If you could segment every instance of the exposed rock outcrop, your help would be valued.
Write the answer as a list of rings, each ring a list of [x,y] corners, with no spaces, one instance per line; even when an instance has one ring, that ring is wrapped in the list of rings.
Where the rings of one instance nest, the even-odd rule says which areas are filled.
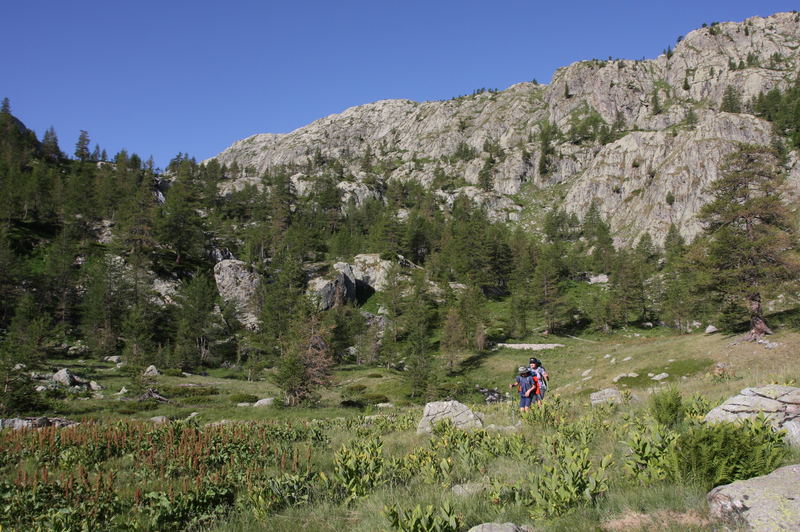
[[[433,427],[436,423],[444,420],[448,420],[456,427],[463,430],[479,428],[483,428],[483,422],[478,414],[474,412],[468,407],[457,401],[441,401],[435,402],[427,403],[424,410],[423,417],[418,426],[417,431],[418,434],[430,433]]]
[[[333,265],[333,270],[337,273],[330,273],[310,279],[308,283],[308,292],[317,303],[320,310],[328,310],[345,304],[356,299],[356,279],[350,264],[340,262]]]
[[[785,440],[789,445],[800,446],[800,388],[776,385],[768,385],[757,388],[746,388],[737,395],[727,400],[721,405],[713,409],[706,415],[705,420],[710,423],[721,422],[734,422],[744,419],[752,419],[762,414],[768,418],[776,430],[784,429],[787,431]]]
[[[256,315],[255,300],[256,291],[261,281],[261,277],[242,261],[229,259],[218,262],[214,267],[214,276],[219,294],[225,302],[233,302],[238,306],[239,314],[239,320],[247,327],[252,330],[257,329],[258,319]]]
[[[729,86],[745,105],[762,91],[787,87],[796,74],[800,46],[800,21],[795,13],[779,13],[766,18],[754,17],[741,22],[727,22],[692,31],[669,53],[650,60],[581,61],[555,71],[550,86],[524,82],[498,92],[493,91],[441,101],[386,100],[355,107],[321,119],[288,134],[261,134],[239,141],[215,157],[219,163],[251,169],[249,174],[221,182],[221,191],[238,188],[237,182],[260,183],[259,176],[272,167],[292,164],[307,170],[291,177],[297,194],[307,194],[327,168],[308,164],[316,152],[325,161],[336,161],[342,176],[337,186],[345,199],[359,205],[371,198],[381,198],[390,180],[414,180],[436,189],[440,208],[448,208],[459,194],[469,197],[495,219],[521,223],[528,229],[542,210],[541,205],[517,204],[522,187],[545,188],[559,184],[568,192],[559,206],[582,217],[594,199],[620,244],[631,243],[647,230],[659,244],[673,222],[689,240],[701,230],[694,216],[707,199],[702,190],[717,177],[720,162],[738,142],[771,143],[771,125],[749,114],[721,113],[722,98]],[[382,174],[366,173],[361,164],[367,151],[389,163]],[[796,196],[800,186],[800,168],[791,154],[790,195]],[[542,128],[548,123],[555,127],[546,161],[542,161]],[[602,126],[608,132],[602,140],[597,129]]]
[[[762,532],[781,532],[800,529],[800,465],[795,464],[778,469],[771,474],[714,488],[707,496],[711,517],[738,525],[744,524],[747,530]]]

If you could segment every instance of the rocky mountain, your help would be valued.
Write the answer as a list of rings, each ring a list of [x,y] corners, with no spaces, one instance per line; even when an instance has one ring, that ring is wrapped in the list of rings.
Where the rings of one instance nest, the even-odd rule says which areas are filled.
[[[632,242],[647,230],[660,242],[673,222],[689,240],[701,230],[694,216],[706,199],[702,190],[717,177],[720,161],[739,142],[770,144],[773,136],[771,124],[747,112],[749,103],[762,92],[786,88],[797,78],[800,14],[779,13],[766,18],[754,17],[741,22],[716,23],[692,32],[666,53],[652,60],[595,60],[578,62],[556,71],[549,86],[525,81],[502,91],[483,91],[445,101],[384,100],[356,107],[321,119],[288,134],[259,134],[237,142],[214,158],[221,164],[240,170],[221,186],[222,194],[259,180],[263,172],[282,166],[291,169],[298,193],[304,194],[319,175],[333,171],[346,198],[380,197],[388,180],[416,180],[436,190],[443,209],[460,192],[485,205],[492,216],[535,230],[543,210],[560,206],[582,218],[593,201],[607,219],[619,243]],[[797,153],[790,153],[790,185],[795,196],[800,188]],[[531,194],[552,188],[558,191],[552,204],[527,201]],[[725,96],[743,104],[741,112],[722,112]]]

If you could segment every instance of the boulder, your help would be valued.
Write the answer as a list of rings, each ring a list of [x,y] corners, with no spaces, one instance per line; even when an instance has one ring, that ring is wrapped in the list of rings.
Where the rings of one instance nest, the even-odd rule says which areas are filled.
[[[590,400],[592,405],[601,404],[609,402],[616,403],[622,403],[622,393],[616,388],[606,388],[606,389],[590,394]]]
[[[800,446],[800,388],[777,385],[769,385],[761,387],[743,389],[739,395],[730,398],[721,405],[711,410],[705,417],[705,421],[709,423],[726,422],[735,422],[745,419],[753,419],[762,414],[768,418],[775,430],[786,429],[785,443],[794,446]]]
[[[351,266],[346,263],[337,263],[332,266],[338,273],[314,278],[309,280],[308,285],[308,293],[316,300],[320,310],[327,310],[344,305],[348,302],[355,300],[355,278]]]
[[[161,375],[161,372],[153,365],[151,365],[143,371],[142,375],[146,377],[153,377]]]
[[[460,496],[464,497],[472,495],[477,494],[486,490],[488,486],[486,484],[476,483],[469,483],[467,484],[460,484],[454,485],[451,489],[454,495]]]
[[[718,330],[714,325],[708,325],[704,332],[707,334],[711,334],[719,331]]]
[[[170,419],[165,416],[155,416],[150,418],[150,421],[155,424],[158,425],[166,424],[170,424]]]
[[[253,404],[253,407],[262,407],[271,406],[274,402],[274,398],[266,398],[259,400]]]
[[[764,532],[800,530],[800,465],[796,464],[777,469],[771,474],[714,488],[707,496],[711,517],[738,525],[743,523],[747,530]]]
[[[358,284],[366,286],[376,291],[382,291],[386,288],[388,272],[392,264],[392,261],[381,259],[379,254],[361,254],[354,257],[352,265],[352,272]],[[406,260],[403,256],[398,256],[398,264],[404,269],[417,269],[420,267]]]
[[[257,329],[258,319],[256,313],[256,305],[255,298],[256,290],[261,281],[261,276],[246,265],[243,261],[229,259],[218,262],[214,267],[214,276],[218,292],[225,303],[232,302],[237,305],[239,311],[238,320],[250,330]]]
[[[88,383],[85,380],[79,377],[69,370],[70,369],[63,368],[56,373],[52,376],[52,380],[62,385],[70,387],[84,385]]]
[[[117,363],[121,363],[123,359],[123,357],[119,355],[114,355],[110,356],[106,356],[101,359],[101,361],[107,362],[111,362],[117,364]]]
[[[457,401],[442,401],[427,403],[424,410],[423,417],[418,426],[417,430],[417,434],[421,434],[430,433],[434,424],[440,421],[447,419],[456,427],[463,430],[481,428],[483,427],[483,423],[479,416],[468,407]]]

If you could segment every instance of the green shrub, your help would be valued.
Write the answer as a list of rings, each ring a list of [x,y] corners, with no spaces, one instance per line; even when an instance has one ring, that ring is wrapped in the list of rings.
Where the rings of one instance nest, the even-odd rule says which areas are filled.
[[[355,384],[357,385],[351,385],[346,388],[349,392],[354,393],[360,393],[367,389],[367,386],[359,384]]]
[[[423,510],[419,504],[411,512],[393,505],[385,508],[380,513],[390,522],[391,530],[403,532],[457,532],[461,530],[461,524],[460,519],[448,501],[444,501],[437,513],[434,507],[429,505]]]
[[[163,386],[159,388],[159,392],[166,397],[170,398],[175,397],[204,397],[218,395],[219,392],[218,388],[205,386]]]
[[[118,413],[126,415],[134,414],[140,412],[155,410],[160,406],[160,402],[151,400],[139,402],[137,401],[131,401],[119,402],[116,409]]]
[[[692,480],[700,483],[708,491],[717,486],[768,474],[778,468],[789,452],[783,443],[784,432],[776,433],[767,419],[761,415],[756,419],[736,423],[696,424],[687,432],[679,437],[673,452],[668,457],[667,467],[671,477],[677,481]]]
[[[183,376],[184,378],[183,372],[182,370],[174,368],[168,368],[170,369],[165,369],[163,373],[164,373],[165,376],[182,378]]]
[[[258,397],[256,395],[239,393],[240,394],[234,394],[230,395],[228,399],[232,403],[253,403],[258,401]]]
[[[674,386],[667,389],[656,393],[650,396],[649,407],[651,413],[657,422],[670,428],[673,428],[683,422],[685,417],[685,409],[679,391]]]
[[[382,378],[383,376],[382,374],[378,373],[371,373],[367,375],[367,378]]]
[[[390,401],[387,396],[380,394],[364,394],[362,398],[365,403],[372,405],[380,403],[386,403]]]

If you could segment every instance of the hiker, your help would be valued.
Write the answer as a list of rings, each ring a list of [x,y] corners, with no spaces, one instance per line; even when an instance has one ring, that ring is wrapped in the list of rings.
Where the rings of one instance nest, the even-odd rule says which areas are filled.
[[[545,369],[541,363],[537,358],[531,358],[529,362],[529,367],[530,373],[538,378],[539,388],[537,404],[541,405],[543,399],[547,388],[547,383],[548,375]]]
[[[518,368],[519,374],[516,378],[515,382],[509,385],[510,389],[519,385],[520,407],[520,412],[525,413],[530,411],[530,406],[533,400],[538,397],[539,387],[538,377],[532,375],[528,367],[524,366]]]

